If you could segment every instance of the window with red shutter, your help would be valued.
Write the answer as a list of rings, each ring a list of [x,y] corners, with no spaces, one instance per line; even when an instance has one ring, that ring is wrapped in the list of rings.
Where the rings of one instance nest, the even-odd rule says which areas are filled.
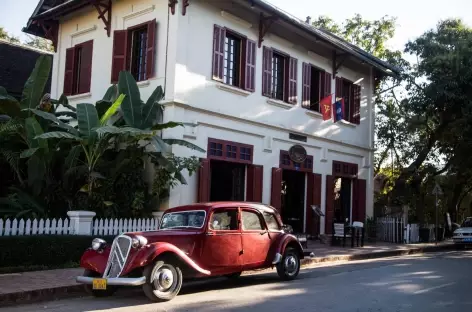
[[[263,67],[262,88],[262,95],[264,96],[271,97],[272,83],[272,49],[269,48],[264,46],[263,49]]]
[[[125,30],[118,30],[114,32],[111,81],[113,83],[118,82],[119,74],[122,71],[130,71],[136,81],[143,81],[155,76],[157,33],[157,23],[155,19],[129,28]]]
[[[336,77],[336,98],[344,98],[344,120],[348,121],[355,124],[360,124],[360,86],[353,84],[353,82],[347,79],[339,77]]]
[[[208,150],[207,148],[208,159],[220,160],[224,160],[239,163],[252,164],[253,160],[253,146],[248,144],[244,144],[235,142],[209,138],[208,141]]]
[[[256,47],[255,41],[247,39],[247,37],[232,30],[218,25],[214,25],[213,51],[212,74],[213,79],[226,84],[253,92],[255,89],[255,81]]]
[[[90,92],[92,71],[93,49],[93,40],[78,44],[73,47],[66,50],[66,56],[63,93],[66,95],[76,95]]]
[[[304,83],[303,88],[304,90],[302,103],[302,107],[316,112],[320,112],[320,101],[325,97],[331,94],[331,83],[330,79],[331,75],[323,70],[316,67],[308,63],[304,63],[303,68],[303,79]]]

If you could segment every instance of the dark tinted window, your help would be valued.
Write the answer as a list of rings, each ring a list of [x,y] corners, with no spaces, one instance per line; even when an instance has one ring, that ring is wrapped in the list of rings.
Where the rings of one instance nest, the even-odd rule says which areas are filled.
[[[254,212],[250,211],[242,211],[242,218],[243,230],[262,230],[264,229],[263,225],[262,225],[258,215]]]
[[[212,215],[210,222],[210,229],[213,230],[238,230],[237,212],[236,208],[231,210],[223,210],[215,211]]]
[[[264,212],[263,215],[266,223],[270,231],[271,230],[280,230],[280,227],[278,223],[275,215],[271,213]]]

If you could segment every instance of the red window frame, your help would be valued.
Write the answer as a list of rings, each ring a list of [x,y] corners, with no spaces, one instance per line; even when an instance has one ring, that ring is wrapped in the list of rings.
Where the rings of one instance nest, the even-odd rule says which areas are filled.
[[[208,139],[207,154],[207,158],[209,159],[227,161],[238,163],[249,164],[253,164],[253,156],[254,146],[252,145],[239,143],[231,141],[210,138]],[[212,151],[221,151],[221,155],[215,155]],[[221,149],[215,149],[214,147],[215,143],[217,145],[221,145]],[[241,156],[245,155],[245,157]]]
[[[297,167],[295,163],[291,160],[289,156],[289,152],[281,149],[280,153],[279,164],[279,168],[297,171],[304,172],[313,172],[314,163],[313,162],[313,156],[309,155],[307,155],[306,159],[303,164],[299,167]]]
[[[336,177],[356,178],[358,174],[358,165],[354,163],[343,162],[339,161],[333,161],[332,164],[332,175]]]

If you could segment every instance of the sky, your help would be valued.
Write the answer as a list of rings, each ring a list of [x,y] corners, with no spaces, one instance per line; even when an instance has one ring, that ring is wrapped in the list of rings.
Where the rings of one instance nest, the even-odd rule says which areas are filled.
[[[403,49],[405,43],[417,37],[427,30],[435,27],[439,20],[451,17],[462,18],[468,25],[472,26],[472,0],[449,0],[445,1],[431,0],[397,0],[393,1],[371,0],[359,0],[355,1],[349,0],[324,1],[316,0],[265,0],[303,20],[309,15],[314,19],[320,15],[327,15],[336,21],[341,22],[357,13],[368,19],[378,19],[385,15],[397,17],[397,34],[389,43],[390,48]],[[0,26],[4,27],[8,32],[22,39],[28,38],[21,31],[22,27],[26,25],[28,19],[34,10],[39,0],[0,0],[2,4],[2,10],[0,10]]]

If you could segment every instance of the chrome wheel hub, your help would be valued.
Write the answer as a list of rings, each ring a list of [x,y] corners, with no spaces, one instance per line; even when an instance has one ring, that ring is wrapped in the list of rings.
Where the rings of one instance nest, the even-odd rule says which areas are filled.
[[[154,280],[155,287],[157,290],[164,291],[168,290],[172,286],[174,281],[174,277],[172,271],[169,269],[165,268],[161,268],[156,272]]]
[[[298,264],[297,259],[292,255],[288,255],[290,256],[287,256],[284,262],[285,270],[288,275],[294,275],[297,271],[298,268]]]

